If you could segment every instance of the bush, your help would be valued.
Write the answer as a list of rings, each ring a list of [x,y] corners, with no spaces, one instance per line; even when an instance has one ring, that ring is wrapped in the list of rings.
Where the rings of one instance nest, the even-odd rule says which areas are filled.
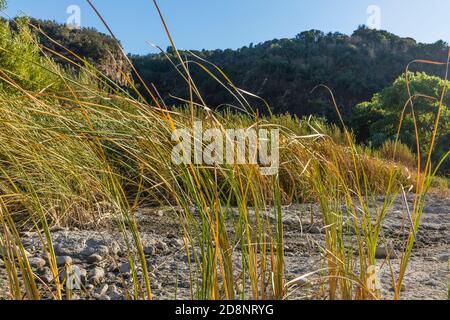
[[[394,141],[388,139],[381,147],[379,151],[379,155],[382,159],[394,161],[402,164],[409,168],[415,168],[417,162],[416,157],[408,146],[400,142],[396,145]]]

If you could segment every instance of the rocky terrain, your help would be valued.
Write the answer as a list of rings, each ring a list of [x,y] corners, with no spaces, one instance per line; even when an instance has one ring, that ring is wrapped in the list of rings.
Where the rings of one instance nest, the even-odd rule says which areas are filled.
[[[67,266],[76,271],[84,289],[74,291],[72,299],[91,299],[114,300],[131,298],[133,294],[131,267],[128,261],[127,248],[122,236],[117,230],[107,229],[100,231],[54,228],[53,233],[54,245],[61,276],[64,280]],[[432,196],[424,210],[423,219],[406,277],[402,294],[402,299],[448,299],[450,237],[450,199],[440,196]],[[137,219],[148,264],[154,298],[159,299],[191,299],[189,264],[183,241],[179,236],[177,218],[176,214],[168,210],[152,208],[144,208],[137,213]],[[323,228],[318,207],[314,205],[297,205],[285,208],[283,213],[285,237],[286,271],[288,281],[316,270],[323,268],[322,248],[324,247],[324,237]],[[389,268],[386,258],[387,253],[391,255],[391,263],[394,271],[398,269],[402,236],[405,232],[404,204],[399,200],[393,206],[383,225],[383,233],[390,250],[380,245],[377,255],[383,297],[389,299],[393,295]],[[30,255],[30,263],[43,286],[52,286],[53,276],[43,255],[41,242],[35,232],[24,233],[23,243]],[[289,292],[288,299],[313,299],[321,282],[317,273],[294,285]],[[8,288],[4,261],[0,260],[0,298],[8,299]],[[235,262],[239,269],[239,252]],[[142,277],[142,271],[138,267],[138,277]]]

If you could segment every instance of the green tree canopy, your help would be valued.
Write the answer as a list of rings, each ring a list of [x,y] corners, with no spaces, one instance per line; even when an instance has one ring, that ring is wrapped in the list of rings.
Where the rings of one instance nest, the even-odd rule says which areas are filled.
[[[439,100],[443,90],[446,85],[446,92],[441,110],[441,115],[434,155],[435,162],[439,161],[444,154],[449,150],[450,142],[450,100],[450,83],[445,83],[444,79],[421,72],[408,74],[409,83],[413,100],[414,112],[416,117],[420,140],[420,150],[423,156],[429,151],[433,130],[440,104]],[[355,108],[351,119],[351,123],[359,140],[365,142],[369,142],[376,147],[381,146],[386,140],[392,140],[396,138],[402,112],[409,98],[407,88],[406,74],[400,77],[390,86],[385,89],[380,93],[374,95],[371,101],[358,104]],[[400,134],[400,140],[417,152],[414,122],[410,105],[408,106],[406,112]],[[450,170],[448,159],[444,164],[443,170]]]

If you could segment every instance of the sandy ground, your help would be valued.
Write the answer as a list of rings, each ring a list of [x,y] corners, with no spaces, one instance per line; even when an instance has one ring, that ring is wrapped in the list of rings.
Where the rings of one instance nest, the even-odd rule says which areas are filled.
[[[81,280],[83,286],[91,292],[89,297],[82,290],[75,290],[74,299],[98,299],[111,300],[124,299],[128,294],[132,294],[132,284],[126,246],[120,233],[112,229],[97,231],[59,228],[53,231],[55,249],[61,269],[61,278],[65,278],[64,265],[69,264]],[[450,199],[431,195],[424,210],[421,227],[405,278],[402,299],[448,299],[450,236]],[[190,299],[190,265],[181,239],[177,214],[160,208],[143,208],[136,215],[150,272],[153,293],[155,299]],[[284,208],[283,213],[285,241],[286,269],[286,277],[288,281],[303,275],[323,268],[324,229],[319,208],[315,205],[296,205]],[[395,274],[400,263],[399,255],[406,232],[404,227],[409,224],[404,203],[399,200],[392,207],[383,225],[383,237],[382,242],[392,249],[392,256],[390,263]],[[36,274],[42,282],[51,287],[53,282],[53,277],[42,253],[42,247],[36,233],[24,233],[24,245],[31,255],[30,262]],[[290,287],[288,299],[317,299],[323,278],[317,273]],[[379,287],[385,299],[392,298],[391,271],[381,248],[376,269],[380,276]],[[0,257],[0,298],[8,298],[8,289],[5,265]],[[235,255],[235,269],[240,270],[240,253],[237,248]]]

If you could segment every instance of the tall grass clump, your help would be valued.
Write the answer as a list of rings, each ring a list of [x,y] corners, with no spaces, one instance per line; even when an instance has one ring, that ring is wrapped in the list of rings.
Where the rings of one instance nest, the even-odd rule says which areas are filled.
[[[75,53],[67,50],[64,56],[39,45],[35,32],[41,37],[52,39],[24,19],[19,25],[19,34],[12,33],[7,23],[0,25],[0,216],[1,221],[0,252],[6,264],[11,299],[69,298],[59,275],[52,238],[51,227],[57,225],[99,228],[114,220],[125,241],[134,284],[130,299],[152,299],[151,281],[134,211],[144,203],[170,206],[177,214],[187,257],[189,262],[191,299],[284,299],[290,289],[285,277],[283,214],[284,205],[302,201],[315,201],[320,204],[325,224],[326,299],[380,299],[380,293],[367,287],[368,267],[375,265],[375,250],[383,243],[382,224],[393,201],[412,186],[417,197],[411,212],[410,235],[406,241],[399,274],[392,274],[397,299],[419,225],[425,197],[438,164],[433,167],[429,156],[425,165],[418,162],[416,174],[412,175],[399,156],[398,140],[389,146],[383,154],[393,158],[388,162],[358,146],[345,124],[340,128],[315,118],[301,119],[287,115],[275,116],[268,111],[262,116],[248,101],[249,93],[237,87],[220,68],[188,52],[179,52],[156,2],[154,2],[175,54],[167,55],[188,89],[189,97],[179,97],[186,106],[168,108],[155,87],[145,83],[131,66],[149,101],[129,78],[129,90],[124,90]],[[277,175],[262,176],[259,164],[229,164],[217,165],[189,164],[175,165],[172,161],[172,150],[177,141],[177,129],[188,128],[195,142],[194,125],[199,120],[205,128],[215,128],[228,139],[226,128],[276,128],[280,130],[280,167]],[[38,232],[54,278],[53,287],[44,286],[31,269],[21,238],[22,229]],[[220,84],[236,101],[236,106],[221,112],[215,111],[205,103],[190,72],[191,68],[198,68]],[[72,66],[63,69],[50,58],[55,54]],[[386,195],[383,205],[375,207],[375,198],[380,194]],[[88,0],[114,38],[114,34],[95,7]],[[139,267],[143,277],[138,277]]]

